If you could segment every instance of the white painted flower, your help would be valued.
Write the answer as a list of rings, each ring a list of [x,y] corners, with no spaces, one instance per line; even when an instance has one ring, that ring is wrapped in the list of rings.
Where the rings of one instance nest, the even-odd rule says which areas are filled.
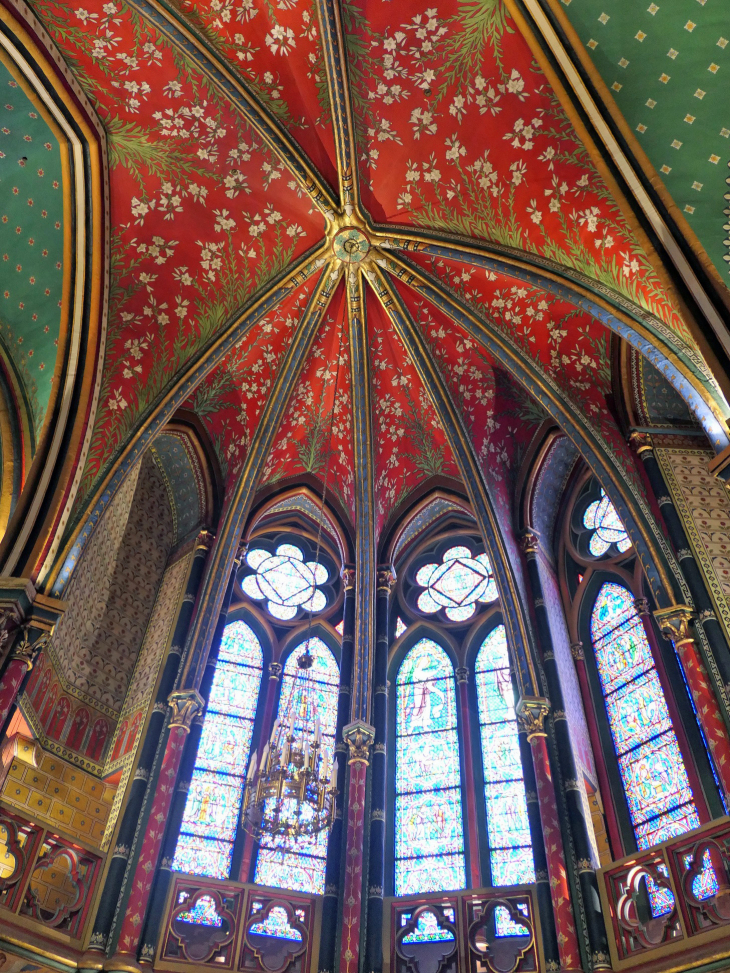
[[[265,37],[265,43],[274,55],[279,54],[286,57],[296,46],[295,36],[292,28],[277,24],[272,29]]]

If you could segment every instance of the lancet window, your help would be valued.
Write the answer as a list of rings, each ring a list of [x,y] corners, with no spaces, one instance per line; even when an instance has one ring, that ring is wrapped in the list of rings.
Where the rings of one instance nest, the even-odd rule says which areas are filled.
[[[308,708],[313,708],[320,721],[322,732],[322,747],[329,766],[333,765],[339,684],[339,668],[332,652],[320,637],[311,637],[292,650],[284,667],[278,712],[280,720],[286,712],[295,714],[294,730],[300,730],[302,717]],[[299,838],[294,845],[279,837],[262,838],[258,852],[255,881],[260,884],[323,895],[328,832],[323,831],[309,838]],[[308,648],[313,660],[312,684],[315,699],[305,699],[301,681],[297,680],[297,659]]]
[[[476,659],[475,672],[479,719],[492,885],[499,886],[532,883],[535,878],[525,792],[506,633],[504,625],[497,625],[484,639]]]
[[[605,582],[600,589],[593,608],[590,626],[592,642],[612,738],[637,843],[640,848],[645,848],[699,826],[699,819],[685,765],[641,618],[636,611],[630,592],[619,583]]]
[[[239,619],[227,625],[221,643],[195,766],[188,794],[183,821],[173,863],[173,869],[216,878],[229,877],[246,770],[248,763],[262,672],[263,659],[261,643],[251,627]]]
[[[459,737],[457,723],[455,678],[452,662],[443,648],[430,638],[422,638],[411,648],[399,668],[396,683],[395,878],[395,895],[465,888],[465,866]]]

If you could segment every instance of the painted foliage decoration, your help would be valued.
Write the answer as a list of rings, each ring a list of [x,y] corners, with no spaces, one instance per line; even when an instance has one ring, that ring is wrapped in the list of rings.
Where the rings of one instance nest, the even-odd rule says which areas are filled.
[[[476,659],[475,672],[481,740],[492,886],[528,884],[535,881],[535,876],[519,742],[505,625],[497,625],[484,640]]]
[[[339,668],[331,650],[319,637],[311,637],[292,650],[284,667],[279,706],[279,716],[287,712],[298,714],[312,707],[320,721],[322,736],[322,751],[331,767],[334,757],[335,735],[339,689]],[[255,875],[256,884],[323,895],[328,831],[324,830],[309,838],[300,838],[293,842],[282,836],[262,838],[258,853]],[[312,673],[315,699],[305,699],[303,682],[297,679],[297,659],[306,648],[313,657]],[[300,722],[295,722],[295,731],[302,728]]]
[[[700,824],[685,766],[643,625],[628,590],[616,582],[605,582],[599,591],[591,616],[591,637],[609,723],[632,823],[639,848],[646,848],[695,828]]]
[[[227,625],[221,644],[201,738],[173,864],[175,870],[218,878],[227,878],[229,874],[247,765],[262,674],[263,658],[260,642],[248,623],[238,620]]]
[[[445,650],[430,638],[423,638],[410,649],[399,669],[396,682],[395,868],[395,895],[411,895],[433,891],[461,889],[465,887],[465,868],[460,766],[460,750],[457,725],[455,680],[453,666]]]

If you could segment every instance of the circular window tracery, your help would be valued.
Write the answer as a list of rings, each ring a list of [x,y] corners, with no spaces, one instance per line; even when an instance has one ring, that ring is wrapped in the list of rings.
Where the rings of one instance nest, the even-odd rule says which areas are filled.
[[[443,554],[441,563],[427,563],[418,570],[415,577],[416,584],[424,589],[415,601],[420,612],[431,614],[442,611],[450,621],[459,622],[466,621],[474,615],[479,603],[486,604],[493,601],[499,596],[488,556],[483,553],[474,556],[468,547],[457,544],[447,549]]]
[[[583,518],[583,526],[592,532],[588,545],[589,553],[595,557],[602,557],[614,543],[620,553],[624,553],[630,549],[632,542],[619,517],[614,505],[601,488],[601,498],[589,504],[585,511]]]
[[[262,547],[255,547],[247,553],[245,562],[255,572],[243,578],[241,584],[244,593],[253,599],[266,602],[267,609],[274,618],[286,621],[294,619],[300,610],[316,612],[322,611],[327,606],[327,595],[320,589],[329,582],[329,572],[324,565],[315,561],[306,561],[304,553],[299,547],[291,543],[282,543],[277,546],[273,553]]]

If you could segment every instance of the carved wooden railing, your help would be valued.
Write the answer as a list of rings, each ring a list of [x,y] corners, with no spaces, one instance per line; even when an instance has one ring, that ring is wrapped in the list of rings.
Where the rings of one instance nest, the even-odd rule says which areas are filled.
[[[82,939],[102,859],[88,850],[63,838],[37,823],[28,821],[0,806],[0,929],[7,924],[3,921],[12,914],[16,924],[30,928],[42,928],[44,933],[73,943]]]
[[[315,930],[319,928],[321,897],[232,882],[198,878],[188,875],[176,874],[173,881],[155,963],[155,970],[184,971],[202,967],[259,973],[309,973],[318,951]]]
[[[682,969],[688,966],[730,956],[730,818],[726,817],[694,831],[612,864],[599,872],[599,885],[609,938],[612,963],[615,970],[638,968],[642,970]]]
[[[390,946],[385,951],[391,973],[527,973],[546,970],[540,949],[541,939],[533,886],[464,891],[386,899],[384,941]]]

